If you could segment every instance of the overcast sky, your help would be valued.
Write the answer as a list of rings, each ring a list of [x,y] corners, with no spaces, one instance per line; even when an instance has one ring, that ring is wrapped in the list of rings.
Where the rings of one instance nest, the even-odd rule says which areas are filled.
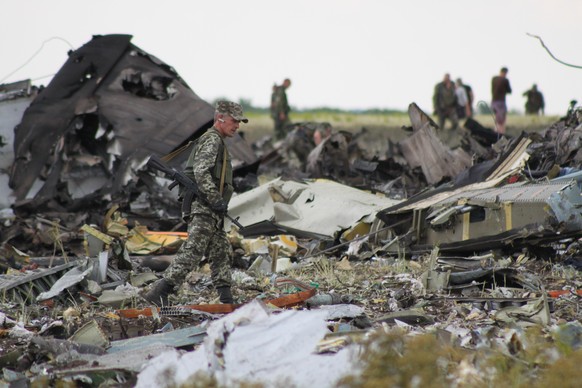
[[[582,99],[582,70],[562,65],[551,58],[537,40],[525,34],[529,33],[541,36],[554,55],[565,62],[582,66],[582,52],[579,48],[582,26],[582,1],[576,0],[305,0],[282,1],[272,0],[155,0],[4,0],[2,5],[0,83],[32,78],[36,84],[48,84],[50,77],[40,78],[57,72],[65,61],[67,50],[78,48],[90,40],[92,36],[119,33],[133,35],[132,43],[172,66],[199,96],[210,101],[222,96],[232,99],[248,98],[257,106],[269,105],[271,85],[289,76],[293,83],[287,94],[291,104],[299,108],[325,106],[349,109],[383,108],[406,109],[409,103],[414,102],[431,113],[433,87],[448,72],[454,78],[460,77],[473,87],[476,99],[490,102],[490,81],[503,65],[509,68],[508,76],[514,91],[508,98],[508,107],[522,111],[525,100],[521,94],[535,82],[546,97],[546,114],[565,114],[570,99]],[[42,47],[39,54],[14,74],[10,74],[27,62]]]

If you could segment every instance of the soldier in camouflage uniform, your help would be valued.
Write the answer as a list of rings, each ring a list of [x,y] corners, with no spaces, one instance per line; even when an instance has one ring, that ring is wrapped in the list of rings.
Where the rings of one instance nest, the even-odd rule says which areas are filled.
[[[171,264],[166,270],[162,279],[155,283],[151,290],[144,296],[148,301],[158,304],[167,304],[167,298],[184,280],[190,271],[197,267],[204,256],[208,258],[211,268],[211,278],[220,298],[221,303],[233,303],[231,291],[231,277],[232,249],[223,227],[229,201],[233,193],[231,158],[224,142],[224,137],[233,137],[241,121],[247,123],[248,119],[244,117],[242,107],[238,104],[226,101],[218,101],[214,117],[214,126],[201,136],[196,142],[190,155],[184,173],[197,182],[202,198],[195,197],[192,202],[189,213],[184,216],[189,218],[188,239],[182,246]]]
[[[290,109],[287,99],[286,90],[291,84],[290,79],[285,79],[281,86],[274,85],[271,97],[271,116],[274,121],[274,128],[276,139],[280,140],[286,137],[285,127],[290,123],[289,115]]]
[[[457,104],[457,99],[455,91],[455,86],[451,79],[449,74],[447,72],[444,77],[442,82],[438,83],[435,87],[433,97],[434,112],[438,117],[438,125],[441,130],[445,130],[445,120],[449,118],[453,130],[457,129],[458,125],[458,118],[456,110]]]

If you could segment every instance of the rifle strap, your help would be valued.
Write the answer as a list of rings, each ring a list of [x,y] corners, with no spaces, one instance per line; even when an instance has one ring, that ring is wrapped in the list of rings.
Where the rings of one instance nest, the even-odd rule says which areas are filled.
[[[173,151],[162,157],[161,158],[162,161],[167,162],[171,161],[174,158],[178,155],[185,151],[186,149],[190,147],[193,142],[194,141],[190,141],[183,146]]]
[[[223,148],[223,156],[221,173],[219,191],[221,195],[223,194],[225,179],[226,172],[227,156],[227,150],[226,145],[223,140],[222,142]]]

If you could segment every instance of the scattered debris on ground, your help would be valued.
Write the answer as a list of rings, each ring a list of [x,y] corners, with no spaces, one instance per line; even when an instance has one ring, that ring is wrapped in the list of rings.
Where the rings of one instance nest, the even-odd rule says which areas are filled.
[[[385,155],[368,155],[362,132],[337,132],[327,123],[294,123],[287,140],[249,144],[240,136],[227,143],[235,161],[237,191],[228,212],[245,227],[225,223],[234,252],[234,304],[220,304],[212,287],[208,262],[191,273],[167,306],[153,307],[141,296],[159,277],[187,237],[171,182],[146,166],[147,156],[175,152],[209,127],[213,108],[195,94],[171,67],[131,44],[129,35],[98,36],[73,53],[53,81],[39,92],[26,82],[0,86],[0,112],[9,104],[13,115],[0,121],[3,139],[0,184],[5,198],[0,216],[0,351],[1,383],[10,386],[250,386],[486,386],[497,385],[566,386],[582,377],[577,364],[582,361],[582,256],[581,167],[582,109],[574,109],[544,132],[504,138],[470,118],[457,133],[443,133],[414,102],[409,108],[409,136],[397,143],[390,142]],[[178,167],[185,161],[183,153],[171,162]],[[450,148],[450,136],[456,136],[458,147]]]

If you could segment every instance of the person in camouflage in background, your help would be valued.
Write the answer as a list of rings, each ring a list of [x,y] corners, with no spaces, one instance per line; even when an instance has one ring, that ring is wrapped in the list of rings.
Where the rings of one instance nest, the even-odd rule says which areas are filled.
[[[204,256],[209,260],[212,282],[218,292],[221,303],[233,303],[231,288],[231,277],[232,249],[223,227],[229,201],[233,192],[231,159],[223,138],[234,136],[241,121],[247,124],[248,120],[244,115],[241,105],[227,101],[218,101],[216,107],[213,127],[203,134],[195,143],[185,168],[184,173],[197,183],[203,198],[194,197],[188,214],[183,215],[189,219],[188,239],[181,247],[171,264],[166,270],[162,279],[158,280],[144,298],[153,303],[160,305],[167,304],[168,297],[184,280],[190,271],[197,267]]]
[[[454,130],[458,128],[458,118],[456,109],[457,105],[457,99],[455,91],[455,86],[448,73],[444,75],[443,80],[437,84],[434,89],[433,100],[434,113],[438,116],[438,125],[441,130],[445,130],[445,122],[447,118],[451,123],[451,129]]]
[[[542,117],[544,115],[545,101],[542,93],[537,89],[537,85],[533,84],[532,88],[524,92],[523,96],[527,98],[525,105],[526,114],[531,115],[537,115],[541,113]]]
[[[285,129],[286,125],[290,123],[289,116],[290,109],[287,98],[286,90],[291,84],[291,80],[286,78],[281,86],[274,85],[271,97],[271,108],[270,106],[271,116],[274,121],[274,129],[276,140],[284,139],[286,135]]]

